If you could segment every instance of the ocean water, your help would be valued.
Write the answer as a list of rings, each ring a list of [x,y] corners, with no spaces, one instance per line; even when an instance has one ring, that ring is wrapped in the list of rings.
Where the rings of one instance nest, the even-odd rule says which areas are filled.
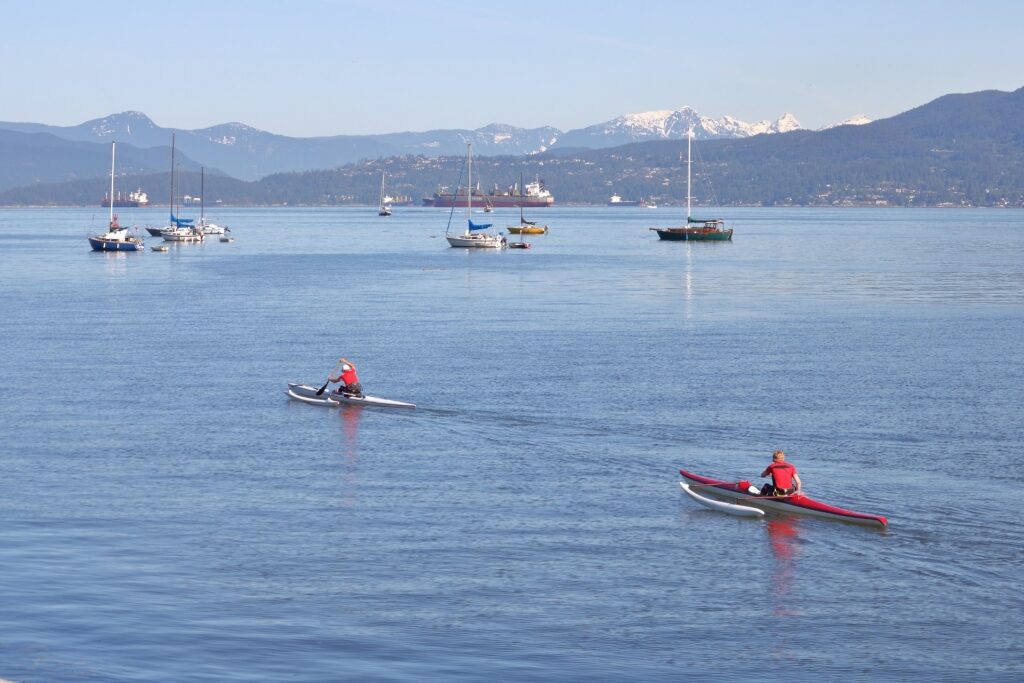
[[[14,681],[680,681],[788,680],[1017,681],[1024,677],[1022,466],[1024,386],[1024,210],[727,209],[736,239],[722,244],[665,243],[646,228],[678,222],[680,210],[558,207],[533,214],[552,228],[528,249],[478,253],[446,247],[446,210],[397,208],[391,219],[371,209],[223,209],[217,217],[232,227],[236,242],[172,245],[168,253],[91,253],[84,236],[104,224],[103,209],[0,210],[0,327],[3,339],[0,444],[0,677]],[[885,531],[805,518],[739,519],[700,508],[679,492],[677,469],[754,482],[775,448],[785,448],[811,496],[890,519]],[[418,410],[326,409],[287,400],[287,381],[321,384],[340,355],[356,361],[365,392],[418,403]],[[123,210],[122,222],[159,224],[163,210]],[[518,222],[518,212],[497,210],[498,226]]]

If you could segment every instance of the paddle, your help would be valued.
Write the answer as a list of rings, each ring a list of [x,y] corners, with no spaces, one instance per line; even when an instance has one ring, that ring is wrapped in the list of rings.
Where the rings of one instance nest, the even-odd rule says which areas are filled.
[[[330,382],[329,378],[324,384],[324,385],[320,387],[316,393],[316,396],[319,396],[323,394],[327,387]]]

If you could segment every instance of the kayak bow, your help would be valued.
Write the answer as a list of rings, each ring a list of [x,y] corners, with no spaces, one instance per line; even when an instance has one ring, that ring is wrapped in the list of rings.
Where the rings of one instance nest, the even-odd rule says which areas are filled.
[[[883,516],[865,514],[826,504],[799,493],[784,497],[763,496],[752,494],[740,488],[737,483],[712,479],[680,469],[679,471],[686,484],[701,485],[702,492],[736,505],[742,502],[744,506],[754,506],[765,511],[804,515],[876,527],[887,527],[887,519]],[[697,495],[690,491],[691,495]]]

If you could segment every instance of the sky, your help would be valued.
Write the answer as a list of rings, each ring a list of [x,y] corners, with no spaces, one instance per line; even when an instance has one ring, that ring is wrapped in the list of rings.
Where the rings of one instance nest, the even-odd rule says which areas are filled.
[[[553,126],[564,131],[607,121],[623,114],[689,106],[707,117],[733,116],[749,123],[793,113],[805,128],[819,128],[861,113],[872,119],[889,117],[950,93],[1017,89],[1024,86],[1024,2],[984,0],[969,2],[901,0],[728,2],[560,0],[526,3],[435,1],[178,0],[161,4],[144,0],[95,2],[3,0],[0,27],[0,120],[72,125],[124,110],[142,111],[161,126],[190,130],[235,121],[276,133],[299,137],[481,127],[496,122],[527,128]]]

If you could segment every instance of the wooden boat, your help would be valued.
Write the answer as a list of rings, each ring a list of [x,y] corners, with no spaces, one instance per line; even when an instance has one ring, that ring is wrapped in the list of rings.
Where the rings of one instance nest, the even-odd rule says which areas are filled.
[[[416,408],[415,404],[366,395],[361,397],[351,396],[335,391],[317,395],[319,388],[311,385],[293,383],[289,383],[287,393],[294,398],[310,403],[328,406],[331,404],[336,405],[343,403],[347,404],[394,408]]]
[[[690,130],[688,134],[687,181],[687,217],[685,226],[664,228],[649,228],[657,232],[660,240],[671,241],[732,241],[733,229],[726,228],[724,220],[720,219],[696,219],[691,217],[691,204],[692,200],[691,183],[691,169],[692,165],[691,146],[694,131]]]
[[[140,251],[144,249],[144,245],[142,239],[136,236],[129,235],[128,229],[119,225],[117,217],[114,213],[114,202],[111,200],[108,230],[105,234],[87,236],[88,241],[93,251]],[[116,142],[112,142],[111,181],[111,197],[114,197]]]
[[[502,248],[508,245],[505,237],[499,234],[483,232],[492,227],[492,224],[475,224],[472,220],[472,192],[468,191],[466,195],[467,209],[467,231],[460,235],[449,234],[451,219],[450,215],[445,236],[451,247],[474,248]],[[467,143],[468,188],[472,188],[472,143]]]
[[[687,485],[700,485],[700,492],[735,505],[746,505],[770,512],[786,514],[796,514],[880,528],[887,527],[887,519],[883,516],[860,513],[823,503],[802,494],[796,494],[788,496],[764,496],[750,492],[749,482],[730,482],[712,479],[680,469],[679,471]]]

